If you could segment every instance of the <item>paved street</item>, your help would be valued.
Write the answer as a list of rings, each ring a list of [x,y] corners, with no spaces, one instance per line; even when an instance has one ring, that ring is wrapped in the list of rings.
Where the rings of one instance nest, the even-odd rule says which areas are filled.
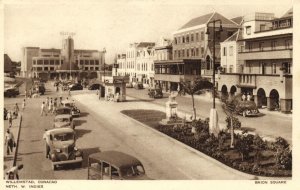
[[[281,113],[276,112],[272,112],[265,110],[260,110],[263,116],[259,117],[246,117],[238,116],[243,128],[247,128],[249,131],[253,131],[261,135],[266,135],[272,137],[276,137],[280,136],[292,143],[292,119],[291,115],[285,115]],[[195,105],[198,117],[205,118],[209,117],[209,112],[212,107],[212,99],[209,97],[195,96]],[[192,103],[191,98],[188,94],[184,96],[179,96],[175,99],[178,103],[178,110],[189,114],[190,116],[192,113]],[[149,101],[154,99],[149,98],[147,94],[147,89],[139,90],[132,88],[126,88],[128,96]],[[225,125],[225,121],[226,115],[222,109],[221,105],[218,101],[220,100],[216,99],[216,106],[219,116],[219,121],[221,125]],[[156,99],[150,102],[159,105],[164,106],[168,99],[168,95],[165,93],[163,99]]]
[[[52,127],[53,116],[51,115],[40,117],[40,106],[43,100],[48,96],[55,96],[50,91],[46,95],[36,99],[28,99],[22,126],[18,162],[24,164],[24,168],[19,172],[23,179],[87,179],[87,155],[104,150],[117,150],[125,152],[135,156],[141,160],[145,167],[148,176],[154,179],[251,179],[252,177],[233,170],[217,162],[212,162],[204,156],[199,155],[174,141],[167,138],[163,135],[152,130],[121,114],[119,110],[128,109],[144,109],[142,108],[164,110],[161,106],[148,103],[145,106],[145,102],[131,98],[126,103],[117,103],[98,100],[96,95],[89,93],[78,94],[73,96],[82,112],[82,117],[78,118],[75,123],[78,137],[77,146],[83,150],[84,154],[84,161],[83,168],[71,169],[66,168],[58,171],[52,171],[51,166],[51,162],[45,158],[45,145],[42,139],[43,131]]]

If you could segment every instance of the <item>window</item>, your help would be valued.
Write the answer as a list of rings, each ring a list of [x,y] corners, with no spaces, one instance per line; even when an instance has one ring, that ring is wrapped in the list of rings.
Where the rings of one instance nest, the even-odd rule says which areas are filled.
[[[194,42],[194,34],[191,34],[191,42]]]
[[[185,57],[185,50],[183,48],[182,53],[182,57]]]
[[[181,52],[182,51],[178,50],[178,58],[182,57],[181,56]]]
[[[95,65],[99,65],[99,60],[95,60]]]
[[[226,56],[226,47],[223,47],[223,56]]]
[[[199,33],[196,33],[196,41],[199,41]]]
[[[247,45],[248,45],[248,50],[249,52],[252,51],[252,43],[249,42]]]
[[[195,56],[195,51],[193,47],[191,50],[191,56]]]
[[[292,40],[285,40],[285,47],[286,49],[290,49],[291,41]]]
[[[177,38],[175,36],[174,40],[174,43],[177,44]]]
[[[176,60],[177,56],[177,50],[174,50],[174,57]]]
[[[251,64],[248,64],[248,67],[249,73],[252,73],[252,68]]]
[[[48,67],[44,67],[44,71],[48,71]]]
[[[54,65],[54,60],[50,60],[50,65]]]
[[[48,60],[44,60],[44,64],[47,65],[49,64],[49,61]]]
[[[201,41],[205,40],[204,39],[204,33],[205,32],[201,31]]]
[[[36,60],[33,60],[33,65],[36,65]]]
[[[96,64],[94,62],[94,60],[90,60],[90,64],[92,65]]]
[[[189,43],[189,35],[187,35],[186,38],[186,43]]]
[[[260,31],[262,31],[266,30],[266,25],[265,24],[261,24],[260,27]]]
[[[276,50],[276,48],[277,42],[275,41],[271,41],[271,48],[272,50]]]
[[[263,51],[264,47],[264,42],[259,42],[259,50],[262,51]]]
[[[249,35],[251,34],[251,26],[247,26],[246,29],[246,34]]]
[[[190,52],[188,48],[186,51],[186,56],[189,57],[189,52]]]
[[[196,56],[199,56],[199,48],[196,48]]]
[[[185,38],[186,37],[182,36],[182,43],[185,43]]]
[[[204,55],[204,47],[201,47],[201,55]]]
[[[229,68],[229,73],[232,73],[233,71],[233,65],[230,65]]]
[[[37,63],[37,65],[43,65],[43,61],[42,60],[38,60]]]
[[[229,56],[232,56],[233,54],[233,46],[230,46],[229,49]]]
[[[276,64],[274,62],[272,65],[272,74],[276,74]]]

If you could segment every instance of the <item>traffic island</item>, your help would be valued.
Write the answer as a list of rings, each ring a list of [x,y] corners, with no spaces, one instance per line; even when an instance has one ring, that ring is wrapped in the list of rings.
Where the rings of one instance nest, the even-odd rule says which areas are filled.
[[[221,131],[217,137],[209,133],[209,119],[201,120],[201,119],[191,122],[193,123],[172,124],[162,125],[160,121],[166,117],[165,113],[154,110],[123,110],[122,113],[152,128],[157,130],[178,141],[194,149],[199,151],[216,160],[230,167],[242,172],[256,176],[271,177],[281,177],[288,178],[292,176],[292,152],[289,145],[286,140],[280,137],[276,138],[274,142],[263,140],[260,136],[245,132],[241,134],[234,134],[234,147],[230,149],[231,137],[229,130]],[[193,127],[196,131],[191,131]]]

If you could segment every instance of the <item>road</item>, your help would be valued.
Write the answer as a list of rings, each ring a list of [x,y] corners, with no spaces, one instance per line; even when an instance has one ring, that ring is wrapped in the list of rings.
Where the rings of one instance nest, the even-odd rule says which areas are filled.
[[[291,115],[285,115],[281,113],[272,112],[264,110],[260,110],[263,114],[259,117],[246,117],[238,116],[243,128],[256,133],[270,137],[274,138],[280,136],[284,138],[292,145],[292,119]],[[128,96],[147,101],[164,107],[168,99],[166,94],[164,94],[164,98],[160,99],[155,99],[155,101],[149,101],[154,99],[148,97],[147,93],[147,89],[139,90],[132,88],[127,88],[126,92]],[[195,101],[195,105],[197,116],[201,118],[205,118],[209,117],[209,112],[212,107],[212,99],[201,96],[196,96]],[[190,96],[186,95],[187,96],[177,96],[176,100],[178,103],[178,110],[192,115],[192,102]],[[216,108],[218,112],[219,120],[221,124],[225,125],[225,121],[226,115],[223,110],[220,103],[216,99]]]
[[[96,95],[88,93],[82,92],[77,95],[72,95],[82,113],[82,117],[75,120],[77,137],[78,135],[77,147],[83,150],[84,154],[84,160],[83,167],[74,169],[70,168],[66,168],[56,171],[52,171],[51,166],[51,161],[45,158],[45,145],[42,139],[43,131],[52,127],[53,116],[51,115],[40,117],[40,106],[46,97],[56,97],[55,93],[47,91],[45,96],[35,99],[28,99],[24,114],[21,135],[18,159],[18,163],[23,163],[24,167],[19,173],[22,179],[87,179],[87,156],[92,153],[107,150],[118,150],[135,156],[143,162],[146,172],[149,177],[155,179],[252,179],[253,177],[241,173],[228,168],[220,163],[212,161],[205,156],[200,155],[194,151],[183,146],[159,133],[154,131],[121,114],[119,110],[128,109],[155,109],[163,111],[163,107],[140,100],[132,99],[124,103],[118,103],[102,101],[98,100]]]

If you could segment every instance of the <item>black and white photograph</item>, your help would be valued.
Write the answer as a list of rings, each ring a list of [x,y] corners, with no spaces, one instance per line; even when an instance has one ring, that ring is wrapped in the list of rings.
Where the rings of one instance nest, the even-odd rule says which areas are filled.
[[[158,181],[167,184],[181,180],[183,184],[196,181],[195,189],[199,189],[202,182],[217,183],[246,183],[258,188],[280,187],[284,189],[296,181],[293,170],[299,170],[293,159],[295,145],[300,139],[299,131],[293,122],[295,114],[295,82],[293,76],[296,72],[293,61],[293,46],[299,46],[293,35],[295,23],[294,19],[295,1],[287,0],[260,1],[232,0],[179,1],[163,0],[119,0],[58,1],[2,0],[2,37],[3,60],[1,81],[3,90],[2,153],[3,167],[1,185],[5,189],[60,189],[60,183],[64,185],[70,184],[68,189],[79,188],[79,181],[95,188],[109,180],[118,180],[113,184],[131,180],[147,180],[139,184],[139,189],[149,188]],[[185,189],[177,185],[172,189]]]

